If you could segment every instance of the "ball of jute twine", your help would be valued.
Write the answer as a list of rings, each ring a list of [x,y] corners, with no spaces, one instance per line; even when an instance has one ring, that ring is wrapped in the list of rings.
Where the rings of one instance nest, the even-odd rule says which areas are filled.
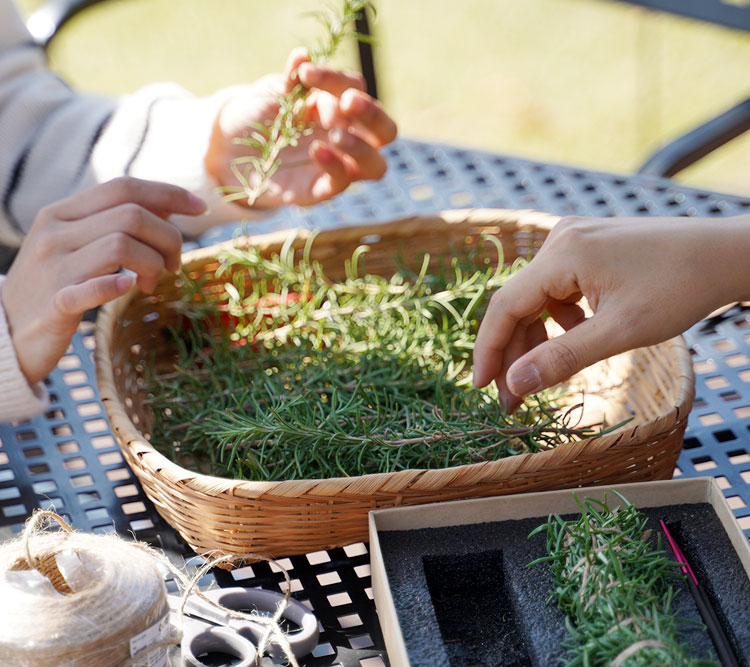
[[[0,547],[0,577],[10,580],[6,573],[38,572],[50,582],[57,594],[31,586],[5,586],[5,598],[0,606],[0,664],[36,667],[57,667],[70,664],[76,667],[123,667],[136,664],[154,649],[153,645],[131,656],[130,640],[168,617],[166,586],[154,560],[133,544],[113,535],[98,535],[74,532],[63,518],[51,511],[37,511],[29,521],[20,537]],[[73,554],[79,564],[74,583],[66,580],[59,567],[58,556],[65,553]],[[168,636],[160,636],[157,643],[164,645],[179,642],[179,633],[170,628]],[[44,532],[48,521],[58,522],[60,531]]]
[[[182,599],[177,621],[181,622],[183,610],[190,595],[194,595],[234,617],[259,623],[266,627],[257,652],[258,666],[271,640],[278,644],[292,667],[298,665],[280,622],[290,596],[291,582],[285,569],[281,567],[287,585],[284,599],[272,616],[227,609],[204,596],[197,586],[202,577],[214,567],[270,559],[254,554],[205,554],[208,559],[190,579],[160,552],[143,543],[126,541],[114,535],[97,535],[75,532],[65,520],[53,511],[39,510],[29,519],[20,538],[0,546],[0,582],[7,572],[38,571],[60,595],[40,595],[38,590],[11,589],[13,600],[4,599],[0,609],[0,664],[23,667],[129,667],[140,664],[157,649],[178,644],[182,635],[181,629],[170,626],[167,632],[135,655],[131,655],[130,639],[165,619],[169,611],[163,575],[157,568],[159,563],[172,574],[181,589]],[[84,571],[84,577],[78,576],[74,587],[65,579],[58,565],[58,554],[75,553]],[[44,531],[52,520],[62,529],[52,534]]]

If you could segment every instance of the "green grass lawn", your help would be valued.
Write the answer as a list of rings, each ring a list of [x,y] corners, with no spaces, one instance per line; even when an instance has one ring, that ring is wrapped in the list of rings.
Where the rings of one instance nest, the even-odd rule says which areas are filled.
[[[609,0],[378,0],[378,18],[373,27],[378,40],[376,55],[381,96],[405,136],[435,140],[600,169],[629,172],[635,169],[656,146],[750,95],[750,35],[645,10]],[[78,88],[106,93],[124,93],[155,80],[175,80],[201,95],[218,87],[249,80],[282,68],[289,49],[313,41],[319,27],[303,13],[321,6],[317,0],[109,0],[77,17],[52,45],[52,65]],[[742,137],[678,176],[693,185],[750,194],[750,137]],[[355,66],[353,46],[338,64]],[[19,4],[29,10],[33,0]]]

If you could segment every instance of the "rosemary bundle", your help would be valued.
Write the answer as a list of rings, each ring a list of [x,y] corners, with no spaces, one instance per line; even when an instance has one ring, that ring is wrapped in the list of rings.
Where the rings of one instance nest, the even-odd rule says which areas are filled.
[[[667,665],[678,667],[719,666],[715,660],[691,658],[681,642],[678,621],[670,609],[677,590],[673,584],[682,578],[677,563],[666,557],[659,534],[655,549],[650,543],[651,530],[646,529],[647,518],[622,496],[617,494],[623,504],[610,509],[605,498],[602,502],[593,499],[577,500],[581,510],[581,517],[567,522],[555,515],[529,535],[546,532],[547,555],[528,564],[550,563],[555,587],[551,597],[565,614],[569,637],[565,645],[569,652],[567,666],[609,665],[616,667]]]
[[[225,250],[217,274],[225,283],[221,294],[203,289],[203,283],[192,283],[183,304],[185,328],[173,333],[178,355],[173,370],[152,374],[149,387],[155,418],[152,441],[177,463],[224,477],[257,480],[311,479],[420,468],[439,468],[496,459],[523,452],[536,452],[602,432],[599,428],[578,428],[573,422],[573,411],[555,412],[547,395],[532,397],[516,415],[505,415],[494,390],[476,390],[470,384],[470,361],[477,328],[492,291],[502,286],[521,264],[503,268],[501,243],[495,238],[454,253],[431,273],[428,255],[414,272],[405,266],[389,279],[363,272],[368,247],[360,246],[346,264],[346,279],[334,282],[310,256],[314,234],[296,260],[291,237],[278,254],[266,259],[256,248]],[[490,261],[487,247],[496,249],[497,261]]]
[[[230,166],[240,186],[224,188],[227,201],[246,200],[250,207],[268,189],[270,179],[280,168],[298,166],[299,162],[282,165],[281,154],[284,149],[296,146],[302,137],[311,134],[314,126],[304,120],[306,101],[310,91],[298,83],[292,90],[278,97],[279,109],[274,119],[267,123],[256,123],[248,136],[238,137],[234,142],[248,147],[251,151],[249,155],[233,160]],[[360,40],[369,40],[369,36],[358,33],[354,27],[357,18],[368,9],[374,11],[370,0],[343,0],[339,11],[333,8],[309,13],[323,26],[323,36],[315,47],[308,49],[309,60],[313,63],[324,63],[334,55],[346,37],[354,37]]]

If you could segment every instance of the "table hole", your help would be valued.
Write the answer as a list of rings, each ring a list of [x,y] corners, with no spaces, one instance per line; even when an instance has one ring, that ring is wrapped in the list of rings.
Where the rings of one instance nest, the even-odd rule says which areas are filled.
[[[750,457],[745,450],[738,450],[727,453],[728,459],[730,463],[735,464],[745,463],[750,462]]]
[[[9,500],[21,497],[20,489],[16,487],[9,487],[0,489],[0,500]]]
[[[102,419],[96,419],[94,420],[85,421],[83,425],[86,432],[91,433],[105,431],[109,428],[106,420]]]
[[[101,413],[101,407],[98,403],[91,402],[78,405],[76,409],[80,417],[87,417],[99,414]]]
[[[689,437],[684,439],[683,445],[683,449],[687,450],[688,449],[693,449],[701,446],[701,442],[696,438],[692,437]]]
[[[750,516],[746,516],[744,517],[740,517],[737,519],[739,525],[742,530],[746,530],[750,529]]]
[[[116,445],[116,443],[113,437],[109,435],[102,436],[96,436],[91,438],[91,442],[92,446],[96,449],[102,449],[112,447]]]
[[[27,467],[31,475],[44,474],[49,473],[50,469],[48,465],[44,463],[40,463],[38,464],[34,464]]]
[[[371,567],[369,563],[368,564],[364,564],[353,568],[355,573],[358,578],[363,578],[367,577],[371,575]]]
[[[0,452],[0,465],[4,465],[8,463],[9,459],[8,455],[3,452]]]
[[[63,374],[63,380],[65,384],[70,386],[75,385],[85,384],[89,381],[86,373],[82,371],[72,371]]]
[[[101,507],[88,510],[85,510],[85,514],[88,519],[92,521],[104,519],[109,519],[110,517],[108,510],[105,508]]]
[[[32,485],[32,487],[35,493],[41,495],[48,494],[57,491],[58,487],[56,483],[51,480],[36,482]]]
[[[729,429],[724,429],[726,430],[717,431],[713,434],[715,438],[718,442],[727,442],[737,439],[733,431]]]
[[[743,406],[738,408],[733,409],[733,413],[737,418],[741,419],[750,417],[750,406]]]
[[[683,474],[680,468],[679,467],[675,467],[673,471],[673,478],[679,477]]]
[[[288,558],[283,558],[270,561],[269,565],[272,571],[277,573],[279,572],[286,571],[288,572],[294,569],[291,560]]]
[[[363,625],[361,618],[357,613],[347,615],[338,617],[338,621],[341,628],[346,629]]]
[[[63,467],[69,470],[83,469],[86,468],[86,463],[84,458],[80,457],[77,457],[63,461]]]
[[[130,526],[133,531],[136,532],[148,530],[154,527],[153,521],[147,518],[135,520],[130,522]]]
[[[290,579],[289,584],[284,580],[279,583],[279,589],[284,593],[288,591],[292,593],[298,592],[303,590],[303,586],[300,580],[296,578],[292,578],[294,579]]]
[[[716,462],[711,459],[711,458],[707,456],[705,457],[700,457],[692,460],[693,466],[695,470],[700,472],[708,470],[715,469],[717,466]]]
[[[722,418],[718,413],[710,413],[710,414],[699,416],[698,418],[700,422],[703,426],[710,426],[723,423],[724,420]]]
[[[133,514],[145,512],[146,508],[145,504],[141,501],[122,503],[122,509],[125,514]]]
[[[470,204],[474,201],[474,197],[470,193],[460,192],[459,193],[455,193],[450,196],[450,201],[453,206],[458,207],[468,206]]]
[[[431,186],[427,185],[420,185],[412,188],[409,192],[410,197],[415,201],[426,201],[434,196],[434,190]]]
[[[44,454],[44,450],[40,447],[31,447],[29,448],[25,448],[22,450],[25,458],[33,458],[41,456]]]
[[[8,469],[9,470],[0,470],[0,482],[6,482],[15,479],[15,475],[14,475],[13,471]]]
[[[331,655],[333,655],[335,652],[331,644],[326,642],[327,643],[319,644],[312,652],[313,657],[321,657]]]
[[[331,560],[330,556],[327,552],[323,550],[307,554],[306,557],[308,561],[311,565],[315,565],[323,563],[330,562]]]
[[[742,478],[745,483],[750,484],[750,471],[744,471],[740,473],[740,477]]]
[[[733,496],[726,498],[728,504],[731,509],[735,510],[745,508],[746,504],[740,496]]]
[[[738,377],[744,382],[750,382],[750,370],[745,370],[738,372]]]
[[[49,411],[45,413],[45,418],[49,420],[61,419],[65,419],[65,413],[63,409],[59,408],[54,409]]]
[[[122,456],[118,450],[113,452],[109,452],[98,455],[98,459],[101,465],[105,466],[117,464],[122,462]]]
[[[386,665],[382,658],[378,656],[367,658],[360,660],[360,667],[386,667]]]
[[[51,429],[52,434],[56,436],[69,436],[73,435],[73,432],[71,426],[66,424],[56,426]]]
[[[62,370],[69,370],[73,369],[80,368],[81,364],[81,360],[77,355],[73,354],[69,354],[62,357],[58,362],[57,367]]]
[[[705,360],[694,363],[694,370],[696,374],[703,374],[716,371],[716,367],[715,363],[712,359]]]
[[[373,591],[371,587],[367,587],[364,591],[366,595],[370,600],[374,599],[374,596]]]
[[[124,468],[124,467],[106,471],[106,476],[109,481],[119,481],[128,479],[132,478],[128,468]]]
[[[334,594],[327,596],[328,601],[331,606],[334,607],[350,604],[352,601],[349,595],[345,591],[340,593]]]
[[[369,634],[364,634],[348,638],[349,642],[352,648],[356,650],[361,649],[368,648],[374,646],[372,639]]]
[[[722,339],[717,341],[713,342],[713,346],[717,351],[722,352],[727,352],[736,349],[736,344],[730,339]]]
[[[16,433],[16,437],[19,442],[22,443],[37,439],[37,435],[35,431],[31,430],[23,430],[25,431],[20,431]]]
[[[713,376],[704,380],[705,385],[710,389],[715,390],[722,389],[731,385],[725,376]]]
[[[95,398],[95,393],[92,387],[86,386],[78,387],[71,389],[70,394],[71,398],[75,401],[80,401],[87,400]]]
[[[25,505],[21,504],[14,504],[16,505],[11,505],[0,507],[4,516],[7,518],[13,518],[26,515],[27,511]]]
[[[58,497],[46,497],[39,500],[39,506],[43,509],[57,512],[66,505],[63,499]]]
[[[738,353],[725,357],[725,362],[731,367],[736,367],[749,364],[750,360],[746,354],[742,353]]]
[[[71,454],[80,451],[80,447],[76,441],[63,441],[65,442],[58,443],[57,446],[58,451],[63,454]]]
[[[316,575],[316,577],[321,586],[326,586],[334,584],[341,583],[341,578],[337,572],[334,571]]]
[[[349,558],[351,558],[360,555],[364,555],[368,553],[367,546],[363,543],[357,543],[345,546],[344,551]]]
[[[131,484],[114,487],[114,492],[117,498],[122,498],[138,495],[138,490],[136,486]]]
[[[75,487],[79,487],[93,485],[93,477],[89,474],[84,474],[82,475],[77,475],[70,477],[71,485]]]
[[[102,525],[93,527],[92,532],[96,534],[102,534],[107,535],[115,533],[115,527],[111,524],[106,524]]]
[[[718,485],[722,490],[724,489],[731,488],[731,484],[728,479],[724,476],[719,476],[715,478],[715,479]]]
[[[698,397],[694,400],[693,405],[693,409],[698,409],[706,407],[709,404],[702,398]]]
[[[733,401],[742,398],[742,395],[737,392],[733,390],[728,392],[724,392],[720,394],[720,398],[727,402]]]
[[[101,495],[96,491],[89,491],[87,492],[81,492],[77,494],[80,503],[83,504],[87,503],[101,500]]]
[[[231,571],[232,576],[235,581],[241,581],[246,579],[250,579],[255,577],[254,569],[250,566],[246,566],[244,567],[238,568]]]

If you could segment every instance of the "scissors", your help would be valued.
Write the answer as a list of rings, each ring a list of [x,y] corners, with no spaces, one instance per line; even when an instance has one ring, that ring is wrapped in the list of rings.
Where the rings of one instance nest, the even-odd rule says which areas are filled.
[[[181,644],[181,653],[184,664],[190,667],[205,667],[200,657],[212,652],[221,653],[240,660],[234,667],[255,667],[257,658],[257,646],[268,627],[262,623],[235,617],[195,595],[189,595],[185,605],[182,618],[183,636]],[[284,594],[260,588],[231,587],[205,591],[202,595],[229,610],[256,611],[263,615],[273,615],[285,600]],[[294,657],[301,657],[311,652],[318,643],[319,629],[316,617],[309,609],[296,600],[288,598],[281,618],[290,621],[298,627],[297,631],[285,633]],[[284,658],[284,650],[271,636],[268,645],[268,653],[275,658]],[[168,595],[169,609],[178,614],[182,603],[182,597],[175,595]]]

